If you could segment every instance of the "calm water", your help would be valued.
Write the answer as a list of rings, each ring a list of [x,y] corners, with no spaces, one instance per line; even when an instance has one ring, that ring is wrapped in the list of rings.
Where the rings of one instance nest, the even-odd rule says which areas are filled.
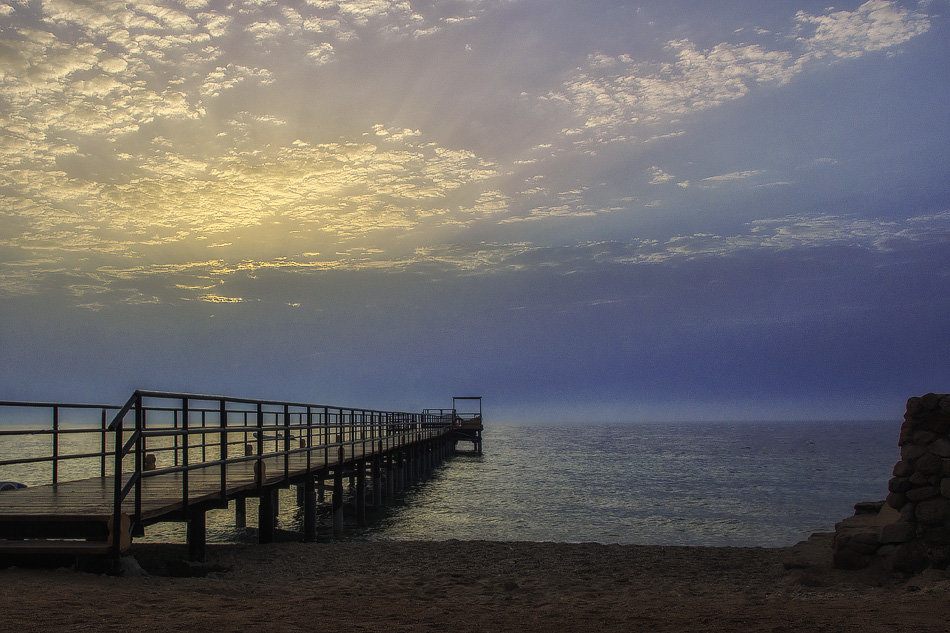
[[[834,523],[851,514],[854,502],[884,498],[892,464],[898,459],[897,438],[899,422],[839,423],[735,423],[576,425],[566,426],[488,425],[482,457],[456,456],[405,495],[402,502],[377,513],[372,529],[349,529],[349,538],[380,540],[426,539],[478,539],[694,545],[742,545],[785,546],[816,532],[832,530]],[[210,541],[252,540],[254,530],[236,530],[230,512],[214,511],[208,515]],[[300,530],[300,520],[292,490],[282,491],[279,522],[281,528]],[[164,524],[148,528],[148,540],[184,540],[183,525]],[[253,499],[248,500],[248,521],[253,525],[256,515]],[[325,533],[330,519],[323,505],[321,519]]]

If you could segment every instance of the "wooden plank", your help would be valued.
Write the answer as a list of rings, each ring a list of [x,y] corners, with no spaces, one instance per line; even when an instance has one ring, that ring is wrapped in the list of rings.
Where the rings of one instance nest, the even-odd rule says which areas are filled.
[[[82,479],[0,493],[0,522],[36,522],[109,521],[112,517],[115,476]],[[183,472],[175,472],[143,477],[141,485],[142,494],[141,509],[143,519],[152,521],[183,510],[182,499]],[[310,473],[332,467],[353,468],[376,455],[383,455],[395,449],[379,447],[370,439],[364,444],[333,448],[327,452],[325,447],[315,446],[310,453]],[[271,487],[303,480],[308,474],[306,451],[287,455],[287,476],[284,475],[284,455],[265,455],[260,460],[265,466],[264,486]],[[190,470],[187,475],[189,506],[222,501],[220,464]],[[258,487],[255,470],[256,459],[226,465],[224,496],[230,498],[256,491]],[[16,548],[32,547],[47,550],[56,549],[54,545],[41,545],[41,541],[9,541]],[[123,503],[123,514],[134,514],[134,495],[130,495]],[[95,546],[76,541],[66,544],[88,552]]]
[[[108,542],[94,541],[48,540],[24,540],[22,541],[0,541],[0,555],[53,554],[76,555],[105,555],[110,553]]]

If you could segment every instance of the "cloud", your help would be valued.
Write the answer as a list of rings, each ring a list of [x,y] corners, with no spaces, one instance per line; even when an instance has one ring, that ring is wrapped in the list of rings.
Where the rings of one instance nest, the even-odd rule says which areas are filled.
[[[665,172],[660,168],[656,166],[652,166],[649,170],[651,177],[650,184],[663,184],[675,179],[675,176],[672,175]]]
[[[836,11],[822,15],[811,15],[803,11],[797,12],[795,19],[801,29],[798,40],[808,52],[802,59],[819,58],[830,56],[844,58],[856,58],[868,53],[896,46],[928,31],[931,25],[927,15],[904,8],[893,2],[885,0],[869,0],[853,11]]]
[[[297,240],[326,245],[377,235],[399,235],[409,231],[468,226],[477,221],[507,213],[509,198],[499,190],[482,185],[499,174],[497,166],[467,150],[443,147],[425,138],[418,130],[377,126],[364,142],[308,143],[299,139],[265,154],[256,145],[246,150],[234,147],[216,155],[183,153],[167,138],[157,136],[135,161],[138,175],[121,182],[74,177],[55,170],[12,170],[0,173],[0,183],[20,205],[0,210],[9,220],[7,231],[0,232],[0,245],[28,253],[43,252],[79,253],[141,257],[159,247],[185,244],[203,248],[255,250],[257,240]],[[246,113],[232,123],[239,128],[249,120],[260,126],[261,118]],[[281,120],[267,119],[268,124],[280,126]],[[245,236],[256,230],[250,245]]]
[[[207,294],[205,295],[201,295],[197,298],[199,301],[211,303],[224,303],[226,304],[241,303],[245,302],[245,299],[240,297],[231,297],[212,294]]]
[[[886,256],[896,252],[911,258],[917,250],[950,247],[950,211],[898,221],[879,220],[839,215],[794,215],[749,222],[743,231],[728,235],[709,233],[680,234],[662,238],[635,238],[624,241],[584,242],[559,246],[543,246],[528,241],[510,242],[445,243],[415,246],[403,254],[394,249],[354,246],[333,250],[326,257],[317,252],[284,250],[282,255],[270,258],[228,257],[173,263],[141,263],[139,258],[120,258],[121,264],[95,263],[93,268],[79,269],[61,254],[47,257],[27,256],[0,262],[0,293],[11,296],[63,288],[76,297],[78,303],[96,310],[116,303],[177,302],[188,300],[209,303],[237,303],[257,300],[261,297],[244,282],[265,275],[290,275],[301,278],[347,272],[367,271],[385,274],[410,272],[414,274],[484,276],[544,270],[557,275],[609,267],[656,266],[708,259],[731,258],[749,254],[805,253],[836,248]]]
[[[546,100],[566,105],[582,123],[581,127],[564,129],[565,134],[582,135],[601,142],[627,140],[627,129],[639,129],[648,138],[665,136],[670,130],[662,128],[673,124],[680,117],[744,97],[758,86],[785,84],[818,60],[851,59],[876,51],[894,47],[930,30],[930,19],[924,14],[909,10],[887,0],[870,0],[853,11],[835,11],[819,16],[799,11],[794,17],[794,47],[788,50],[778,49],[784,40],[776,35],[772,49],[759,44],[722,42],[702,51],[688,39],[670,40],[666,46],[674,59],[670,62],[639,61],[626,54],[614,56],[598,53],[589,54],[586,62],[560,89],[546,96]]]
[[[725,174],[709,177],[702,179],[705,182],[718,182],[742,180],[764,173],[762,170],[744,170],[746,171],[733,172]]]

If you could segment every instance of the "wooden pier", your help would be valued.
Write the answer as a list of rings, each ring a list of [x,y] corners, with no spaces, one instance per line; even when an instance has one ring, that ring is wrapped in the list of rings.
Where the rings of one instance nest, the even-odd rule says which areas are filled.
[[[52,474],[50,484],[0,492],[0,554],[110,555],[116,562],[148,525],[169,521],[186,521],[189,556],[194,560],[204,559],[207,510],[234,507],[236,525],[246,522],[246,498],[258,497],[258,538],[261,543],[274,539],[278,489],[296,486],[303,517],[303,540],[317,538],[317,502],[331,489],[334,533],[342,530],[344,479],[354,487],[357,520],[365,523],[367,504],[382,505],[453,453],[458,441],[473,441],[474,418],[459,416],[454,408],[408,413],[202,395],[136,391],[123,407],[88,405],[0,402],[2,408],[49,414],[50,428],[0,429],[0,436],[51,436],[49,455],[0,459],[0,467],[49,462]],[[97,461],[98,475],[62,482],[59,473],[62,463],[74,460]],[[75,434],[94,435],[99,450],[74,453],[62,452],[63,437]],[[95,426],[67,427],[60,420],[69,411],[99,418]],[[481,409],[478,397],[477,450],[481,450]]]

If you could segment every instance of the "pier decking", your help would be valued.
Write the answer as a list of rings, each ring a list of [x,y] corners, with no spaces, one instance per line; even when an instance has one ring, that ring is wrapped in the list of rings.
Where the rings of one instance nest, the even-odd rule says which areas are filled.
[[[51,436],[50,455],[0,459],[0,467],[51,464],[51,483],[0,493],[0,553],[47,553],[112,555],[116,560],[149,525],[164,521],[186,521],[189,552],[194,560],[204,556],[206,510],[234,505],[237,522],[244,521],[246,497],[259,497],[258,532],[260,542],[273,540],[277,489],[296,485],[303,512],[304,539],[316,538],[316,493],[331,486],[334,530],[342,526],[343,479],[348,476],[356,491],[357,518],[365,520],[367,500],[380,505],[453,452],[457,441],[472,441],[473,418],[460,418],[452,408],[409,413],[215,396],[136,391],[123,407],[37,403],[0,403],[3,407],[50,415],[50,428],[0,429],[0,436]],[[61,464],[72,461],[92,462],[98,474],[62,482],[60,475]],[[98,451],[62,452],[63,438],[84,433],[86,444],[96,441]],[[97,426],[67,427],[60,420],[67,411],[99,417]],[[479,401],[477,448],[481,448],[481,418]]]

